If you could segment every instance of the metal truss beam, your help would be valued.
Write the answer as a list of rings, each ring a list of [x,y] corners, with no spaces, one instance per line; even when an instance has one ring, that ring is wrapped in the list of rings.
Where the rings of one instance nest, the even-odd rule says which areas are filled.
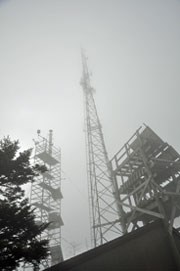
[[[46,172],[37,176],[35,181],[32,184],[31,188],[30,203],[34,207],[34,211],[36,219],[36,223],[40,224],[43,223],[50,223],[47,229],[40,235],[40,240],[44,239],[49,240],[49,248],[50,254],[48,258],[42,262],[39,268],[41,270],[62,261],[61,240],[61,226],[63,226],[63,222],[61,216],[61,202],[62,198],[61,187],[61,150],[53,146],[52,130],[49,131],[49,138],[47,139],[41,136],[38,129],[38,136],[37,140],[34,140],[35,146],[34,164],[46,165],[47,170]],[[26,270],[33,270],[33,267],[28,265]]]
[[[101,124],[98,115],[94,99],[94,90],[91,86],[90,81],[90,77],[87,65],[87,60],[83,52],[82,53],[83,74],[81,83],[84,93],[85,115],[86,137],[87,163],[88,186],[89,190],[90,219],[91,225],[91,236],[92,242],[95,247],[104,243],[120,235],[121,231],[119,224],[113,221],[119,221],[120,217],[119,210],[116,199],[117,192],[111,175],[111,171],[109,165],[109,161],[104,141]]]
[[[165,223],[169,225],[169,230],[172,231],[172,227],[175,226],[175,219],[180,216],[180,155],[171,146],[166,143],[147,126],[143,128],[141,126],[130,139],[111,160],[112,175],[118,186],[119,203],[118,204],[122,206],[122,216],[120,220],[121,226],[124,234],[152,221],[158,218],[163,219]]]

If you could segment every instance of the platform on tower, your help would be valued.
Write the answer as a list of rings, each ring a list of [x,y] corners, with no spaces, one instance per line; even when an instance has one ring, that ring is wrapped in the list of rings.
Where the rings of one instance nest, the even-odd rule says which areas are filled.
[[[112,176],[118,187],[118,199],[121,206],[121,215],[124,221],[124,227],[127,232],[131,223],[131,228],[141,225],[148,223],[158,218],[165,218],[172,226],[176,218],[180,216],[180,155],[174,148],[164,141],[149,127],[145,126],[146,127],[138,129],[128,141],[114,156],[111,161]]]

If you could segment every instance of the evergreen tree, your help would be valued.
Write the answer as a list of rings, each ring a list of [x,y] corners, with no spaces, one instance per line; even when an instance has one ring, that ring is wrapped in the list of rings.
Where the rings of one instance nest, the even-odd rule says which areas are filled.
[[[23,152],[19,152],[19,141],[11,141],[9,137],[7,137],[0,141],[0,270],[15,270],[22,262],[27,263],[27,262],[31,263],[36,267],[38,266],[41,260],[45,259],[48,255],[48,240],[39,240],[38,238],[42,232],[47,226],[46,224],[38,225],[35,222],[35,217],[32,209],[24,195],[24,190],[22,189],[22,185],[27,184],[34,181],[35,177],[41,172],[46,171],[45,167],[39,166],[40,165],[31,166],[30,161],[31,150],[27,150]]]

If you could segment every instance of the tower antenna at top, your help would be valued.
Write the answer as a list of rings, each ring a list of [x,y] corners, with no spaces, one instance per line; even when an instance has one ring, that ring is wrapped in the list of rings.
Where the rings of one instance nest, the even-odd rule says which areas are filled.
[[[102,127],[99,118],[93,95],[94,91],[91,85],[89,72],[87,62],[87,58],[85,55],[84,50],[81,50],[81,54],[82,60],[83,71],[81,83],[83,89],[84,97],[85,113],[86,141],[87,163],[88,188],[89,194],[90,217],[91,231],[91,238],[92,242],[95,247],[104,243],[120,235],[121,231],[119,225],[120,212],[116,203],[116,188],[113,182],[109,165],[109,161],[107,152],[102,131]]]

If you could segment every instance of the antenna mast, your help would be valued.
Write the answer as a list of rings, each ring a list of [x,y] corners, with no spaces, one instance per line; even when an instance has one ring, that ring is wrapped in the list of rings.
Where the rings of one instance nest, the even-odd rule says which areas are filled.
[[[91,231],[91,239],[92,243],[95,247],[104,243],[120,235],[121,231],[118,224],[120,215],[120,211],[118,208],[116,197],[117,192],[111,175],[111,171],[109,166],[109,162],[108,155],[106,149],[103,135],[102,128],[98,115],[93,95],[94,91],[91,85],[90,80],[90,75],[88,69],[87,63],[87,59],[82,50],[82,56],[83,74],[81,83],[84,93],[85,115],[86,139],[87,163],[88,188],[89,196],[90,215]]]
[[[49,240],[49,248],[50,254],[48,258],[41,263],[40,269],[49,267],[62,261],[63,259],[61,248],[61,226],[63,226],[63,222],[61,216],[61,202],[62,198],[61,187],[61,150],[53,145],[53,131],[49,129],[48,139],[44,138],[41,134],[40,130],[37,131],[38,136],[37,140],[34,140],[35,144],[35,153],[34,160],[35,164],[46,165],[47,171],[43,173],[36,177],[36,180],[32,183],[31,190],[30,203],[35,209],[36,223],[40,224],[50,222],[48,228],[41,234],[40,239],[42,240],[44,239]],[[27,266],[27,270],[32,270],[32,266]]]

